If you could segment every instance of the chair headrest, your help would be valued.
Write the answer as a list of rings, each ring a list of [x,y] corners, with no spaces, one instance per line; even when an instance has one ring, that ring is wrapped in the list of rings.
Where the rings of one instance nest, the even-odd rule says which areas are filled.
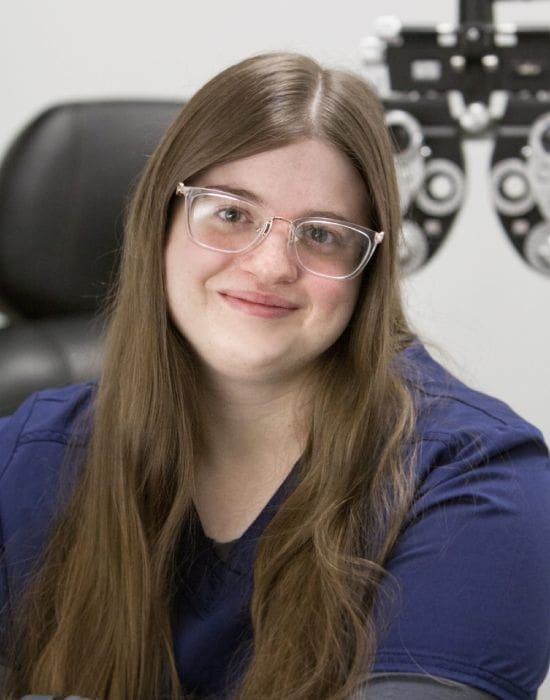
[[[48,109],[25,128],[10,148],[0,168],[0,295],[12,310],[25,317],[41,317],[96,311],[106,293],[118,262],[125,208],[129,192],[164,132],[181,108],[181,103],[161,101],[102,101],[64,104]]]

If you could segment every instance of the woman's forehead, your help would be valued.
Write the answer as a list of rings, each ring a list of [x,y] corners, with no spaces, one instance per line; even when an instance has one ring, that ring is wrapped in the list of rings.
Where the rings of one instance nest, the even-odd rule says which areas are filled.
[[[276,208],[278,214],[281,207],[293,209],[333,212],[340,218],[347,218],[359,222],[365,220],[368,215],[369,205],[366,187],[360,175],[349,158],[332,145],[317,139],[306,139],[243,158],[211,166],[194,179],[192,185],[225,190],[255,202],[264,207]]]

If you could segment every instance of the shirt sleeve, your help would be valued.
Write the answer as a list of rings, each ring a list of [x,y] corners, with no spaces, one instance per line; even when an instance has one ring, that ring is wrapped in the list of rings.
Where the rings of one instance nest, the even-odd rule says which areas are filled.
[[[6,628],[6,620],[9,615],[9,590],[7,568],[8,557],[6,543],[5,513],[2,507],[3,477],[14,455],[20,434],[26,423],[33,402],[31,398],[25,402],[12,417],[0,417],[0,657],[3,657],[2,640],[5,636]]]
[[[87,384],[43,391],[28,398],[11,417],[0,418],[0,656],[9,625],[11,607],[19,597],[42,555],[53,520],[65,503],[78,475],[80,455],[86,443],[85,420],[95,385]],[[72,441],[71,464],[62,470],[67,445]]]
[[[481,434],[428,435],[421,445],[418,460],[422,467],[422,478],[411,514],[388,562],[388,570],[377,610],[386,624],[381,634],[374,671],[412,673],[447,678],[479,689],[503,700],[532,699],[547,673],[550,649],[550,464],[544,443],[528,427],[499,425]]]

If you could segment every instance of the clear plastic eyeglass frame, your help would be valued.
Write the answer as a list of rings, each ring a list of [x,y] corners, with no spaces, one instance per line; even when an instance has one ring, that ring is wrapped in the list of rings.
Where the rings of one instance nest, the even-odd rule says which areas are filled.
[[[246,253],[259,245],[270,234],[274,220],[286,221],[289,228],[289,234],[288,243],[293,246],[295,258],[301,268],[314,275],[330,279],[346,280],[356,277],[363,271],[373,255],[377,247],[382,241],[385,235],[383,231],[377,232],[363,226],[345,221],[320,217],[305,217],[292,220],[279,216],[266,217],[258,228],[256,237],[240,249],[227,249],[214,246],[200,240],[193,235],[191,218],[192,204],[194,198],[201,195],[212,195],[226,198],[237,203],[240,202],[259,210],[259,205],[229,192],[210,188],[187,186],[182,182],[178,182],[175,192],[176,196],[184,197],[187,214],[187,229],[189,237],[196,245],[211,250],[231,255],[238,255]],[[369,243],[363,257],[351,273],[343,275],[333,275],[314,270],[304,264],[298,252],[297,247],[296,227],[307,223],[336,225],[365,237]]]

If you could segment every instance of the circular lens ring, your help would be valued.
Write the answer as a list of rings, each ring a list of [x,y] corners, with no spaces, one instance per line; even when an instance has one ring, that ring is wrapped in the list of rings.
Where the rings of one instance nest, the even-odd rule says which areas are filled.
[[[404,275],[408,275],[414,272],[424,265],[427,261],[429,256],[429,247],[427,237],[418,224],[410,219],[404,219],[399,243],[399,262],[401,271]]]
[[[464,174],[460,167],[452,161],[447,159],[440,158],[431,160],[426,163],[424,175],[424,185],[419,191],[416,198],[416,205],[423,211],[432,216],[437,216],[441,217],[450,215],[457,211],[461,204],[464,196],[465,188]],[[449,196],[444,199],[439,199],[433,196],[428,190],[430,182],[436,177],[445,177],[448,181],[451,187]]]
[[[397,159],[402,160],[407,160],[418,155],[424,140],[422,128],[418,120],[411,114],[405,110],[395,109],[387,112],[385,118],[386,125],[392,136],[392,142],[396,148],[394,154]],[[402,137],[406,135],[406,143]],[[401,144],[404,148],[398,148]]]
[[[550,222],[542,222],[531,230],[524,244],[524,251],[525,257],[531,266],[546,275],[550,276]]]
[[[521,159],[515,158],[508,158],[500,161],[493,167],[491,175],[493,187],[493,193],[497,210],[505,216],[514,217],[522,216],[528,212],[535,206],[535,202],[533,194],[529,184],[529,176],[525,164]],[[511,177],[517,177],[523,180],[528,186],[524,193],[523,197],[510,198],[505,195],[505,180]]]

